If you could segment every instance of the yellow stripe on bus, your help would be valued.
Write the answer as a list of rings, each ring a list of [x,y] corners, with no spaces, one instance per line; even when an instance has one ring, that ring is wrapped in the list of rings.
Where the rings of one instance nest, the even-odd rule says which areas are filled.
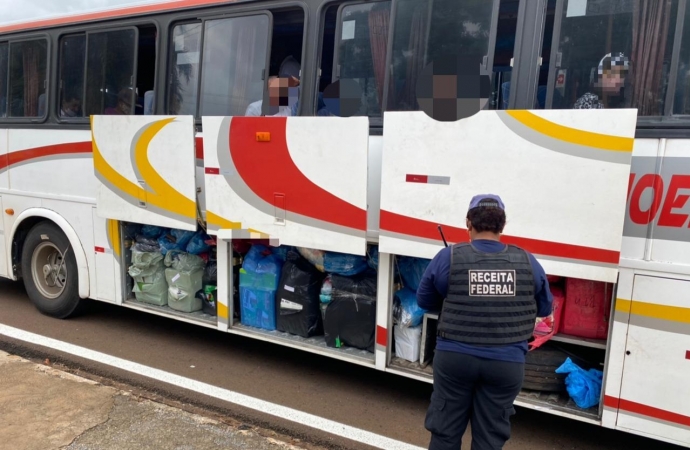
[[[120,240],[119,223],[117,220],[107,219],[108,225],[108,236],[110,243],[111,248],[112,248],[115,255],[119,257],[121,255]]]
[[[163,179],[157,171],[152,166],[148,158],[148,154],[149,144],[158,133],[167,125],[175,120],[174,118],[169,118],[156,121],[144,130],[139,139],[135,144],[135,160],[138,168],[145,180],[148,186],[152,188],[159,200],[157,206],[184,217],[196,219],[197,214],[195,202],[182,195]]]
[[[228,319],[228,306],[219,302],[217,304],[217,313],[218,317],[224,319]]]
[[[616,312],[632,314],[657,319],[683,323],[690,324],[690,308],[662,305],[636,301],[617,299],[616,306]]]
[[[241,229],[241,222],[233,222],[226,219],[212,212],[207,210],[206,215],[206,219],[208,223],[217,226],[222,229]]]
[[[575,129],[552,122],[542,118],[528,111],[520,110],[508,110],[507,113],[522,124],[540,133],[555,139],[561,140],[570,143],[609,151],[626,152],[632,152],[633,148],[634,139],[603,134]]]

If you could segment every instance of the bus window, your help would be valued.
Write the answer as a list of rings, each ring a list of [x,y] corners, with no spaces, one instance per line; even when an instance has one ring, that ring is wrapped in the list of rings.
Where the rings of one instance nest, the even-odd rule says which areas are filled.
[[[188,23],[174,26],[171,47],[171,63],[168,76],[168,114],[179,115],[196,115],[196,109],[198,94],[198,85],[201,31],[202,27],[201,23]]]
[[[257,99],[262,98],[264,85],[263,79],[266,66],[270,20],[268,15],[260,15],[211,20],[204,22],[204,36],[201,83],[201,99],[200,116],[240,116],[244,114],[249,104]]]
[[[497,23],[496,40],[492,70],[492,93],[490,101],[490,109],[508,109],[509,102],[512,70],[511,61],[513,58],[517,25],[517,16],[520,0],[501,0],[500,3]]]
[[[60,45],[60,62],[59,60],[60,87],[59,98],[57,107],[60,119],[66,119],[78,117],[83,117],[83,110],[82,105],[84,90],[84,72],[83,68],[86,55],[86,39],[85,35],[76,35],[62,38]]]
[[[7,113],[7,88],[8,66],[8,43],[0,43],[0,118],[6,117]]]
[[[134,79],[134,62],[137,33],[135,29],[124,29],[112,31],[88,34],[87,61],[86,67],[85,112],[86,116],[103,114],[128,115],[133,113],[135,104]]]
[[[456,0],[401,0],[396,3],[395,22],[387,97],[387,110],[419,110],[416,98],[416,87],[418,76],[424,67],[436,58],[447,56],[459,55],[473,57],[480,66],[485,56],[489,55],[493,2],[486,0],[467,0],[460,2]]]
[[[302,51],[304,32],[304,12],[301,8],[292,10],[272,11],[273,19],[272,39],[267,88],[273,87],[273,93],[276,85],[286,86],[300,84],[302,73],[301,69]],[[283,103],[287,103],[276,108],[264,107],[263,98],[259,97],[246,108],[245,115],[249,116],[266,115],[293,116],[298,114],[299,106],[298,96],[301,88],[293,89],[292,100],[289,88],[287,101],[283,100]],[[282,78],[282,81],[276,81],[275,78]],[[284,88],[281,93],[286,93]]]
[[[156,73],[156,47],[157,29],[153,26],[142,26],[138,28],[137,67],[135,90],[135,101],[134,114],[139,115],[145,114],[149,115],[153,114],[153,106],[151,102],[145,112],[145,98],[148,93],[151,97],[154,92],[155,79]]]
[[[381,116],[384,88],[388,36],[390,20],[391,2],[386,1],[370,3],[352,4],[343,7],[340,19],[336,50],[337,60],[335,67],[333,80],[342,79],[349,79],[357,82],[362,92],[362,104],[356,115],[374,117]]]
[[[644,1],[588,2],[564,0],[553,40],[547,106],[556,109],[638,108],[638,116],[659,116],[664,114],[666,90],[670,68],[678,4],[678,0],[655,2]]]
[[[9,117],[43,117],[45,113],[47,80],[46,76],[47,62],[47,42],[43,39],[10,43],[9,80]]]

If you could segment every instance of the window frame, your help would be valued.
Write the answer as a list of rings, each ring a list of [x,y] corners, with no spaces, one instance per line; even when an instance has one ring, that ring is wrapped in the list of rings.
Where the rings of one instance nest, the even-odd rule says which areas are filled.
[[[657,116],[638,116],[636,126],[636,138],[663,138],[667,137],[682,138],[690,137],[690,115],[673,115],[675,89],[677,84],[678,68],[684,27],[689,25],[684,22],[687,5],[687,0],[678,0],[678,8],[675,20],[675,28],[673,36],[673,43],[668,80],[664,101],[664,114]],[[551,61],[555,63],[557,56],[564,10],[566,0],[557,0],[555,9],[554,26],[551,48]],[[552,109],[555,86],[556,68],[553,63],[549,69],[546,102],[546,109]]]
[[[86,32],[85,59],[83,98],[84,112],[86,114],[86,109],[87,100],[86,95],[89,72],[88,74],[89,37],[92,35],[109,33],[117,31],[134,30],[134,45],[132,73],[131,79],[132,91],[131,105],[135,105],[135,98],[137,81],[138,61],[139,39],[139,29],[137,25],[121,25],[123,26],[114,27],[102,30],[95,30],[93,29]],[[84,118],[80,118],[82,123],[90,121],[90,115],[86,115]],[[134,112],[135,108],[132,108],[131,116],[135,115]],[[103,115],[104,111],[103,111],[98,115]]]
[[[198,63],[199,67],[197,77],[201,78],[203,56],[204,32],[204,26],[203,19],[197,19],[187,18],[182,20],[172,21],[169,26],[166,46],[167,44],[168,48],[166,54],[167,61],[165,75],[164,110],[166,115],[174,115],[169,111],[171,100],[170,92],[169,75],[174,66],[173,62],[174,48],[174,31],[177,26],[192,24],[199,24],[201,29],[199,40],[199,59]],[[200,88],[200,83],[198,79],[195,88],[197,91],[197,98],[195,103],[193,116],[196,123],[198,119],[198,115]]]
[[[5,123],[11,123],[38,124],[45,123],[50,115],[50,100],[52,96],[52,92],[50,80],[52,71],[51,59],[52,51],[52,41],[48,33],[37,33],[15,38],[10,38],[1,41],[8,44],[7,88],[6,97],[7,106],[6,117],[0,118],[0,122]],[[42,40],[46,41],[46,70],[44,82],[45,84],[45,95],[46,103],[43,116],[37,117],[10,117],[10,110],[9,93],[11,82],[10,65],[12,44]]]
[[[386,58],[385,66],[383,94],[381,101],[381,117],[372,117],[368,116],[371,126],[381,127],[383,123],[383,115],[385,111],[386,88],[387,84],[389,68],[389,54],[391,33],[390,32],[393,26],[393,5],[397,0],[349,0],[338,5],[336,20],[332,74],[331,84],[340,80],[340,66],[339,62],[340,50],[340,45],[342,41],[342,26],[343,12],[346,7],[356,5],[368,5],[380,3],[390,2],[391,6],[389,21],[389,32],[387,38],[385,60]],[[318,110],[318,94],[317,92],[315,111],[315,114]]]
[[[204,76],[204,56],[206,40],[206,24],[208,21],[240,18],[245,17],[265,15],[269,18],[266,55],[262,75],[262,79],[264,86],[264,104],[261,106],[265,106],[267,91],[267,82],[270,63],[272,43],[273,21],[273,15],[270,10],[263,8],[249,11],[231,14],[214,15],[202,18],[202,37],[200,43],[201,47],[200,52],[200,65],[199,78],[197,86],[197,103],[195,111],[195,120],[202,121],[201,111],[202,103],[202,92]]]
[[[57,38],[57,45],[58,49],[56,69],[56,85],[58,88],[55,94],[55,104],[54,111],[58,123],[65,123],[78,124],[88,122],[88,117],[62,118],[60,115],[61,101],[61,95],[63,82],[60,71],[63,58],[62,44],[63,39],[78,36],[84,36],[84,58],[83,65],[84,87],[82,87],[82,108],[85,108],[85,102],[84,93],[86,82],[86,71],[88,51],[88,39],[85,30],[72,33],[62,33]]]

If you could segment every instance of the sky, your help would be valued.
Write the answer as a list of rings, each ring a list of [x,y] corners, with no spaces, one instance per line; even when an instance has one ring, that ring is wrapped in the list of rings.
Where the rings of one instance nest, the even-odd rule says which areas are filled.
[[[88,11],[105,9],[140,4],[165,2],[162,0],[22,0],[0,0],[0,24],[5,24],[13,22],[21,22],[55,16],[70,14],[74,14]]]

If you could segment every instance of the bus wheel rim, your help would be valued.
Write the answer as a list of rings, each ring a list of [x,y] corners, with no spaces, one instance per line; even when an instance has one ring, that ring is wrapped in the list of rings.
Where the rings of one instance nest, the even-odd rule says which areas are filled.
[[[68,275],[63,253],[58,249],[56,245],[50,242],[42,242],[33,251],[31,264],[33,281],[39,291],[44,298],[54,299],[58,298],[63,292],[65,288]]]

